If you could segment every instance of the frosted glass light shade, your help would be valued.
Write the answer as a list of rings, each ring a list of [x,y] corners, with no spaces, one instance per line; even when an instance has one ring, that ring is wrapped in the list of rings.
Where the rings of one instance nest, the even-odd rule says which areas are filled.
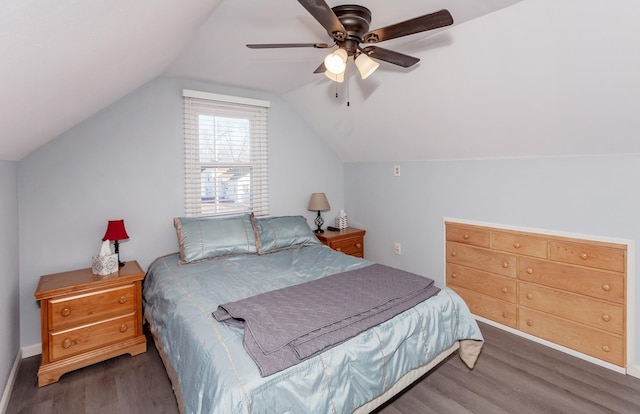
[[[360,53],[355,59],[355,64],[357,68],[360,73],[362,79],[365,79],[373,73],[380,65],[364,53]]]
[[[332,73],[328,70],[324,72],[327,77],[332,80],[336,82],[340,83],[344,82],[345,71],[341,72],[343,73],[337,74]]]
[[[325,68],[330,72],[334,74],[342,74],[346,69],[346,64],[348,56],[346,50],[340,48],[333,52],[328,54],[325,58],[324,61]]]

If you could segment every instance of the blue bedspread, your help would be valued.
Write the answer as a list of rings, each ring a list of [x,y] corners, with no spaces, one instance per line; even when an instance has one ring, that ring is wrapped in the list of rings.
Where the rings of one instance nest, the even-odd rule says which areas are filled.
[[[463,301],[452,291],[445,288],[437,295],[399,315],[319,355],[270,376],[261,377],[256,365],[243,348],[243,330],[216,321],[210,314],[221,304],[333,274],[369,266],[371,262],[342,254],[320,244],[263,255],[246,255],[178,266],[178,254],[160,258],[152,264],[144,281],[144,313],[163,355],[169,375],[180,382],[174,385],[182,412],[189,413],[349,413],[386,391],[407,372],[424,364],[459,340],[467,339],[483,340],[478,327]]]

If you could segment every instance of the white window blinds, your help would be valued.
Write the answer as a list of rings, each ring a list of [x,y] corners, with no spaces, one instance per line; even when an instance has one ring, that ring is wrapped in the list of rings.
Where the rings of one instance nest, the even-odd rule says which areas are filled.
[[[185,153],[185,212],[187,216],[218,216],[252,212],[256,215],[268,215],[268,135],[267,112],[270,102],[193,91],[183,90],[184,105]]]

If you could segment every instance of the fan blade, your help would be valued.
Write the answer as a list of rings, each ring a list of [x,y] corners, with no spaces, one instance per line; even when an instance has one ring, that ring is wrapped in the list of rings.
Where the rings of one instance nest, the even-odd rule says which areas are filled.
[[[324,62],[313,72],[316,73],[324,73],[326,70],[326,66],[325,68]]]
[[[404,67],[409,67],[419,62],[420,59],[397,52],[375,46],[367,46],[361,51],[370,57],[388,62],[397,65]]]
[[[327,48],[331,46],[325,43],[283,43],[281,44],[247,44],[246,46],[251,49],[256,49],[279,48],[289,48],[304,47],[323,48]]]
[[[339,41],[343,41],[347,35],[347,31],[333,11],[324,0],[298,0],[301,5],[326,29],[328,34],[333,38]]]
[[[448,10],[444,9],[437,12],[429,14],[405,21],[368,32],[363,35],[363,43],[375,43],[396,38],[426,31],[454,24],[453,23],[453,18]]]

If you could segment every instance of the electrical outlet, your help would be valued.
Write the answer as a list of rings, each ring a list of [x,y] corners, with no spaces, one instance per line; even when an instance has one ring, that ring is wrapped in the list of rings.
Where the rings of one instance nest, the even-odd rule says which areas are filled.
[[[394,176],[398,176],[402,175],[400,173],[400,167],[399,165],[395,165],[394,168]]]
[[[397,255],[401,255],[401,244],[397,242],[394,245],[394,253]]]

